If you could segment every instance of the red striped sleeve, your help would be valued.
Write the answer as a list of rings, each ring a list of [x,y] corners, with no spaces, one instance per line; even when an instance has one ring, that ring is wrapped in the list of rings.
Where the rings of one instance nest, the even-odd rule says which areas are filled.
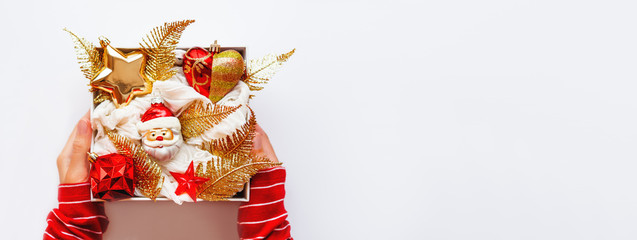
[[[59,208],[53,209],[49,214],[46,221],[48,225],[44,234],[44,239],[102,239],[102,233],[106,230],[108,223],[108,219],[105,214],[103,203],[91,202],[90,197],[90,183],[80,183],[78,184],[60,184],[58,194]]]
[[[287,220],[288,215],[284,205],[286,170],[282,167],[276,167],[267,169],[261,171],[251,178],[250,201],[239,206],[238,219],[238,228],[240,238],[245,240],[252,239],[282,240],[291,239],[289,222]]]

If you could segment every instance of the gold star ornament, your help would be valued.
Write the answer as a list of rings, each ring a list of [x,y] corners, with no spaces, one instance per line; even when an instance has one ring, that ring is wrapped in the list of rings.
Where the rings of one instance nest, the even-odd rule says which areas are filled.
[[[103,67],[95,76],[91,81],[91,86],[109,93],[115,106],[118,108],[128,105],[135,97],[147,94],[152,91],[152,79],[145,74],[146,59],[146,55],[139,51],[135,51],[128,53],[124,53],[117,49],[112,47],[108,43],[102,42],[103,51],[102,58]]]
[[[76,35],[70,31],[65,29],[73,38],[77,55],[77,59],[84,76],[90,79],[90,85],[95,89],[102,90],[94,102],[102,96],[110,97],[117,108],[127,106],[135,97],[147,94],[152,92],[153,82],[166,80],[171,78],[178,71],[173,69],[175,61],[175,50],[182,33],[194,20],[183,20],[163,24],[153,29],[140,44],[139,50],[127,53],[122,52],[110,46],[108,39],[103,39],[99,42],[103,49],[99,49],[87,40]]]

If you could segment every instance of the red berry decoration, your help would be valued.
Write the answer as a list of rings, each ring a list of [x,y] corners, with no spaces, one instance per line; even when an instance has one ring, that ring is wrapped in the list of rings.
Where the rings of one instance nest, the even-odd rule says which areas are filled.
[[[133,196],[135,187],[134,182],[134,172],[133,159],[129,157],[119,154],[113,153],[94,158],[95,154],[90,157],[93,158],[90,174],[91,187],[94,198],[99,198],[105,200],[115,200],[129,198]]]

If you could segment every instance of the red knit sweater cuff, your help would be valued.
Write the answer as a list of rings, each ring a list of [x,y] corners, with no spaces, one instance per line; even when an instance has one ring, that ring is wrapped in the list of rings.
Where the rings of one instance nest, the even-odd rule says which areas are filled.
[[[91,202],[90,187],[90,183],[79,183],[75,184],[63,184],[59,185],[58,192],[59,208],[51,210],[47,218],[48,225],[45,231],[44,239],[91,239],[98,240],[102,239],[103,232],[107,229],[108,221],[104,211],[104,204],[101,202]]]
[[[60,184],[58,188],[58,200],[60,203],[81,202],[86,202],[90,201],[91,197],[90,192],[90,183],[86,182],[87,183],[64,184]]]
[[[264,169],[260,171],[251,178],[251,183],[254,184],[261,185],[265,185],[277,183],[283,184],[286,180],[286,170],[284,167],[280,166],[275,166],[275,167]]]
[[[285,187],[286,172],[285,168],[279,166],[262,170],[252,177],[250,189],[251,193],[249,202],[243,204],[239,207],[238,216],[238,224],[239,235],[241,239],[258,239],[279,240],[290,239],[290,226],[287,220],[288,214],[284,207]]]

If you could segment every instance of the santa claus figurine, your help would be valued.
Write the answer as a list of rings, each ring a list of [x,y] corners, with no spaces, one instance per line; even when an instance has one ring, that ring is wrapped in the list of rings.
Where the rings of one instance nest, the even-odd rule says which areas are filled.
[[[161,98],[153,98],[151,101],[151,107],[145,112],[141,118],[141,122],[137,124],[138,130],[142,138],[142,145],[145,151],[156,161],[161,164],[164,164],[171,160],[179,151],[182,145],[183,141],[181,134],[181,126],[179,121],[167,107],[163,103]]]

